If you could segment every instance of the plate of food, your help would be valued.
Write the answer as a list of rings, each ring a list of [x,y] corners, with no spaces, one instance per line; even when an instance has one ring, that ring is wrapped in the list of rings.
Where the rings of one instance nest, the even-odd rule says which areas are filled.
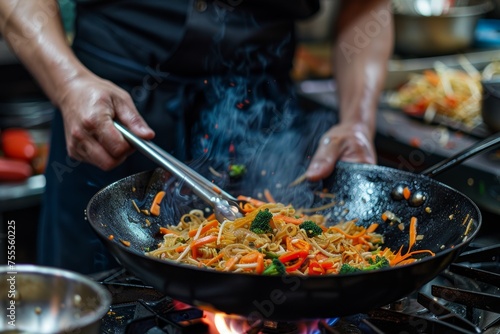
[[[412,73],[404,84],[387,94],[385,99],[389,106],[401,110],[409,116],[418,118],[428,123],[440,124],[456,130],[480,137],[485,137],[492,132],[484,123],[481,114],[484,93],[482,82],[488,79],[493,69],[499,66],[497,62],[492,62],[479,72],[471,63],[464,62],[461,68],[452,68],[442,62],[436,61],[433,67],[417,73]]]

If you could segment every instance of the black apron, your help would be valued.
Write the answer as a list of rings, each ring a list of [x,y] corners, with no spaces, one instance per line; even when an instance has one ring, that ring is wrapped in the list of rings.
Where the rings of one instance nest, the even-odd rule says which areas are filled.
[[[252,179],[266,171],[280,170],[282,164],[295,164],[304,171],[307,164],[304,155],[312,154],[310,143],[303,140],[304,133],[322,133],[327,127],[328,122],[322,122],[319,127],[304,127],[306,117],[297,107],[288,73],[291,67],[294,48],[293,20],[298,14],[281,14],[271,19],[268,12],[260,12],[261,4],[252,11],[247,2],[230,1],[142,0],[107,0],[78,4],[73,49],[83,64],[96,74],[117,84],[129,92],[141,114],[156,133],[154,142],[177,157],[203,172],[211,168],[224,172],[233,163],[244,164],[249,168],[248,179]],[[106,172],[88,164],[72,160],[67,155],[61,114],[57,112],[52,125],[51,149],[46,171],[47,182],[38,234],[38,260],[40,264],[65,268],[86,274],[105,270],[117,265],[105,249],[85,220],[84,211],[89,200],[98,190],[121,178],[156,167],[139,153],[135,153],[123,164],[111,171]],[[261,177],[264,188],[269,181]],[[306,6],[312,13],[315,6]],[[296,0],[300,4],[312,2]],[[219,185],[226,186],[224,178]],[[290,151],[297,151],[296,158]]]

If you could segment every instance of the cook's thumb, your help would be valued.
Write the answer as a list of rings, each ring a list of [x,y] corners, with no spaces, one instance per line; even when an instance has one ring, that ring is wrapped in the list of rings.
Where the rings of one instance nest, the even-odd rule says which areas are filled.
[[[152,139],[155,135],[154,131],[152,130],[137,110],[131,100],[129,102],[125,102],[121,108],[117,108],[116,113],[116,117],[118,121],[136,135],[142,138],[147,140]]]

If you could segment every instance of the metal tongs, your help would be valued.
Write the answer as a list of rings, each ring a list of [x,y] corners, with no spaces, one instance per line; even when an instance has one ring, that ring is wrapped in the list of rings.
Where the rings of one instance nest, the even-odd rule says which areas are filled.
[[[170,172],[181,181],[184,181],[189,188],[199,197],[213,208],[217,220],[222,223],[225,220],[233,220],[243,216],[237,199],[215,185],[188,166],[177,159],[150,141],[144,140],[138,137],[121,125],[114,121],[115,126],[126,139],[140,152],[163,168]]]

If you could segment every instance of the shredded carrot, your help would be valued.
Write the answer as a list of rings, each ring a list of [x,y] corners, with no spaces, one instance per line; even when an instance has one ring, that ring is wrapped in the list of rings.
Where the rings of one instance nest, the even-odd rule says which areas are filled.
[[[206,225],[201,228],[200,236],[205,234],[206,232],[212,228],[217,226],[220,223],[216,220],[211,220],[213,221],[209,221]],[[188,232],[189,237],[193,237],[197,234],[198,230],[198,228],[194,229],[193,229]]]
[[[255,206],[249,203],[239,203],[239,206],[242,211],[246,213],[248,213],[253,211],[257,208]]]
[[[264,269],[264,255],[258,251],[254,251],[256,252],[249,253],[241,257],[239,261],[240,264],[248,264],[255,263],[256,265],[255,271],[258,273],[262,273]]]
[[[413,216],[412,216],[410,220],[409,240],[409,248],[412,248],[414,245],[416,241],[417,231],[416,232],[417,218]]]
[[[408,200],[410,198],[411,192],[409,188],[407,187],[406,186],[403,190],[403,195],[406,200]]]
[[[159,233],[162,234],[174,234],[178,235],[180,233],[178,232],[164,227],[160,227],[159,229]]]
[[[191,246],[192,256],[195,260],[197,258],[198,248],[206,244],[217,241],[217,236],[213,235],[209,235],[191,242],[190,246]]]
[[[353,245],[358,246],[359,250],[364,250],[370,247],[365,247],[368,245],[368,241],[365,239],[370,239],[370,235],[369,237],[366,233],[362,235],[355,239],[353,239]]]
[[[204,264],[207,266],[209,266],[216,262],[222,258],[224,254],[221,252],[217,254],[218,255],[212,258]]]
[[[410,263],[409,260],[416,260],[414,259],[408,259],[416,254],[423,253],[429,253],[432,257],[436,254],[431,251],[426,249],[420,250],[411,251],[411,249],[414,245],[416,241],[417,230],[416,229],[417,222],[417,218],[413,216],[410,220],[409,237],[409,243],[407,252],[403,256],[402,252],[403,246],[401,246],[399,250],[395,254],[394,258],[390,260],[390,266],[405,264]]]
[[[306,241],[302,239],[293,239],[293,240],[289,237],[287,235],[286,240],[287,251],[294,251],[301,250],[308,251],[312,248],[311,244]]]
[[[215,193],[220,194],[221,192],[220,188],[219,188],[215,186],[213,186],[212,189]]]
[[[175,250],[177,253],[182,253],[186,248],[186,246],[184,245],[183,245],[176,247]]]
[[[239,263],[253,263],[257,261],[258,255],[259,254],[263,254],[261,253],[256,251],[256,252],[249,253],[241,257]]]
[[[371,233],[373,232],[378,228],[379,224],[377,223],[373,223],[366,229],[366,233]]]
[[[384,212],[383,214],[382,212],[381,218],[383,221],[387,221],[388,217],[388,215]]]
[[[130,241],[125,240],[121,239],[120,238],[120,242],[124,245],[128,247],[130,247],[131,244]]]
[[[406,260],[412,256],[416,254],[424,253],[428,253],[432,256],[436,255],[432,251],[425,249],[426,250],[421,250],[409,251],[405,254],[403,255],[401,254],[403,245],[401,247],[394,258],[390,261],[390,265],[392,266],[402,264],[402,261]]]
[[[150,214],[157,216],[159,216],[160,212],[160,204],[166,193],[164,192],[166,191],[159,191],[155,196],[152,204],[149,211],[150,211]]]
[[[291,217],[284,215],[278,214],[273,217],[273,220],[278,221],[280,220],[286,223],[291,223],[297,225],[299,225],[303,223],[304,222],[304,218],[297,218]]]
[[[264,192],[264,197],[266,198],[267,202],[272,203],[276,203],[276,202],[269,189],[265,189]]]
[[[114,235],[110,234],[108,237],[109,240],[113,240],[114,239]]]
[[[257,258],[257,265],[255,270],[257,274],[262,274],[265,268],[264,263],[264,256],[263,254],[259,252]]]
[[[245,201],[250,203],[256,207],[258,207],[268,203],[259,200],[254,198],[241,195],[240,194],[237,198],[238,200]]]
[[[239,257],[237,256],[233,256],[226,262],[225,266],[224,271],[228,271],[232,270],[233,267],[238,263],[239,259]]]

